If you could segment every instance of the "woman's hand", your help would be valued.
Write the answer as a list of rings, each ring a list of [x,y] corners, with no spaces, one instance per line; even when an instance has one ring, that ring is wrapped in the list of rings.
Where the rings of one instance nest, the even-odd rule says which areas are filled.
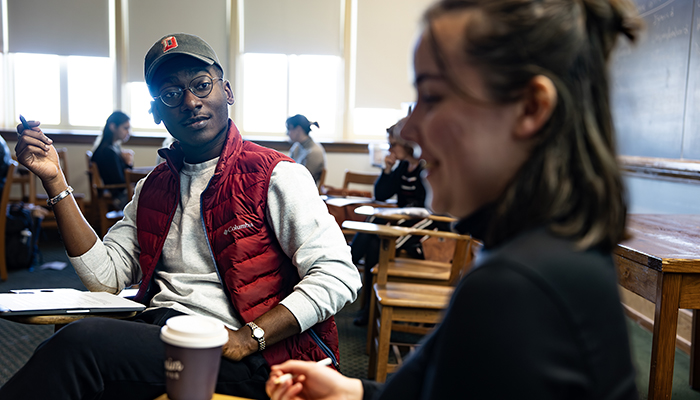
[[[122,150],[121,151],[121,156],[125,163],[130,166],[133,166],[134,159],[134,155],[135,155],[134,151],[130,149],[124,149]]]
[[[361,400],[363,395],[362,383],[357,379],[347,378],[331,368],[306,361],[290,360],[280,365],[272,366],[270,375],[266,385],[266,391],[272,400]],[[292,379],[277,383],[277,379],[287,373],[292,373]]]
[[[393,167],[397,160],[396,156],[393,152],[389,152],[385,158],[384,163],[385,161],[384,169],[384,173],[386,174],[390,174]]]
[[[54,142],[44,134],[39,127],[40,123],[37,121],[28,121],[29,129],[25,129],[22,124],[17,126],[17,131],[19,135],[15,150],[18,162],[23,165],[33,173],[39,177],[45,186],[54,182],[59,182],[58,186],[63,186],[60,190],[65,189],[65,185],[61,185],[64,178],[60,166],[57,152],[52,144]]]

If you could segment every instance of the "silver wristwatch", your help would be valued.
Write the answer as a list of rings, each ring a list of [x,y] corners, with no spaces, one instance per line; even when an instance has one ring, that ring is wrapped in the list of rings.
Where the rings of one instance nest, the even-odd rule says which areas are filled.
[[[252,338],[258,340],[259,350],[260,351],[264,350],[266,346],[265,341],[265,336],[264,338],[265,333],[263,329],[253,322],[249,322],[245,324],[250,328],[252,333],[251,336]]]

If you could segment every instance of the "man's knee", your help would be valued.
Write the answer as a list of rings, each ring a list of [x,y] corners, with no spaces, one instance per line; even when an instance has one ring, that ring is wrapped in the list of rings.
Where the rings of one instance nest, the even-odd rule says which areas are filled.
[[[78,320],[67,325],[59,330],[48,340],[42,344],[42,347],[49,345],[56,351],[65,351],[74,354],[80,350],[92,351],[93,346],[105,346],[105,337],[108,337],[112,331],[107,320],[102,318],[88,318]]]

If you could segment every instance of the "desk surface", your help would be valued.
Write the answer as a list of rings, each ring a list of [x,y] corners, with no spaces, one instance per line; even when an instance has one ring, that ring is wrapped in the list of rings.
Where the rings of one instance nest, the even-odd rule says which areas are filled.
[[[212,398],[211,400],[252,400],[250,399],[240,397],[218,394],[215,393]],[[153,400],[169,400],[166,393]]]
[[[615,250],[615,254],[658,271],[684,273],[700,273],[700,215],[631,214],[628,217],[627,228],[632,237],[622,242]]]
[[[426,230],[407,227],[403,227],[391,225],[384,225],[365,222],[347,220],[342,223],[342,228],[361,233],[374,234],[386,237],[397,238],[406,235],[414,235],[429,236],[461,240],[469,240],[470,236],[466,235],[462,235],[452,232],[433,230]]]
[[[24,324],[45,325],[65,325],[80,319],[97,317],[121,319],[129,318],[134,316],[137,314],[134,310],[129,312],[100,313],[80,314],[45,315],[1,316],[0,317],[6,319]]]
[[[380,217],[389,220],[398,220],[410,218],[427,218],[432,220],[451,223],[456,221],[456,219],[452,217],[441,215],[432,214],[427,209],[414,207],[407,208],[385,207],[375,207],[366,205],[355,208],[354,212],[359,215]]]

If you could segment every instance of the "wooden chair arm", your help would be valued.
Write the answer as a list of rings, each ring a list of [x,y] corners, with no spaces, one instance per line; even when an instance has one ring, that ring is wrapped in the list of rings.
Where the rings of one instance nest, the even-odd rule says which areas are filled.
[[[99,186],[96,188],[100,190],[113,189],[124,189],[126,188],[126,184],[125,183],[123,184],[105,184],[101,186]]]
[[[472,238],[468,235],[462,235],[452,232],[433,230],[415,229],[415,228],[376,224],[367,222],[351,221],[344,221],[341,226],[345,229],[357,232],[372,234],[376,234],[380,236],[397,237],[408,235],[428,236],[459,240],[468,240]]]
[[[394,237],[394,238],[411,234],[411,228],[408,228],[396,226],[382,225],[366,222],[346,220],[342,224],[342,228],[355,232],[379,235],[381,237]]]

